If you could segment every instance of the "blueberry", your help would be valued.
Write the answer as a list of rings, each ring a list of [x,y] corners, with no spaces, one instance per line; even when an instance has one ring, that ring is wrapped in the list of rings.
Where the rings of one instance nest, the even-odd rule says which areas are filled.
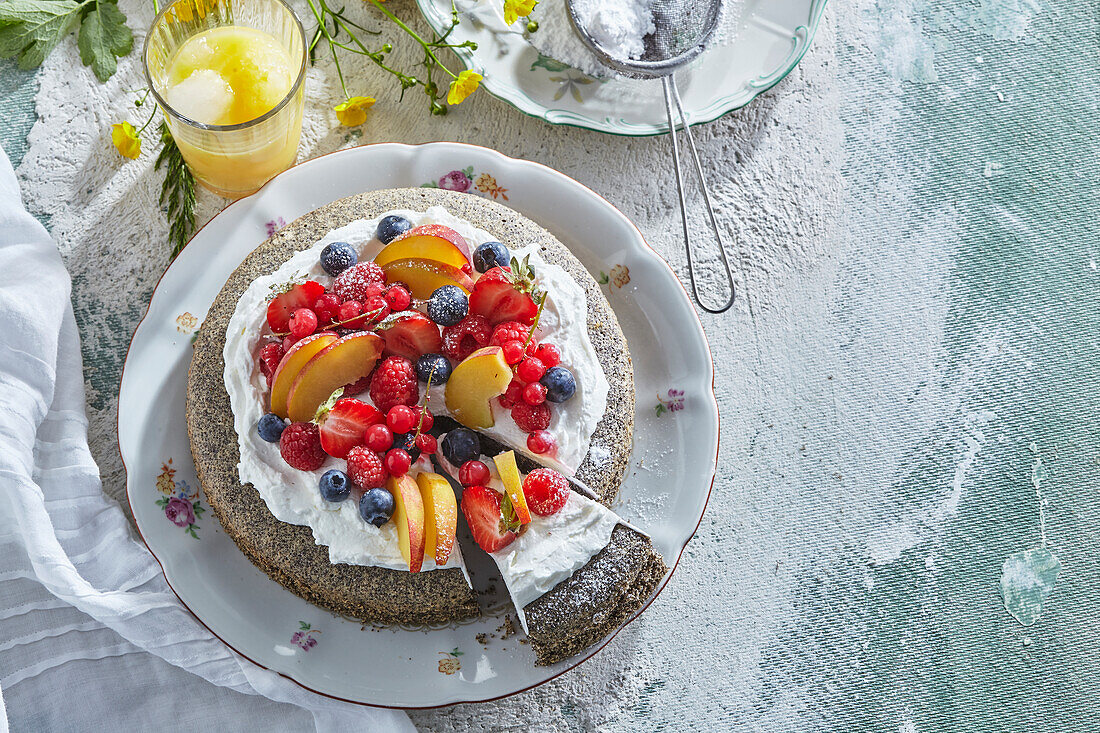
[[[363,520],[377,527],[381,527],[389,521],[395,511],[395,503],[393,495],[387,490],[380,488],[372,488],[365,492],[359,500],[359,512]]]
[[[466,317],[469,307],[468,298],[462,289],[456,285],[444,285],[434,291],[427,304],[427,314],[432,321],[444,327],[456,325]]]
[[[320,263],[326,274],[335,277],[358,262],[358,254],[353,246],[345,242],[332,242],[324,247],[320,256]]]
[[[477,247],[473,254],[472,261],[474,266],[477,271],[483,273],[495,266],[508,266],[510,259],[510,255],[508,250],[501,242],[491,241],[482,244]]]
[[[257,431],[261,439],[267,442],[274,443],[278,442],[286,425],[283,419],[272,413],[267,413],[260,418],[257,424]]]
[[[554,366],[546,371],[540,381],[547,388],[546,400],[556,403],[564,402],[573,397],[576,391],[576,382],[572,372],[560,366]]]
[[[398,215],[388,215],[381,220],[378,225],[376,231],[376,237],[384,244],[388,244],[398,236],[412,228],[412,223],[407,219]]]
[[[351,484],[345,472],[337,469],[332,469],[324,473],[321,477],[319,483],[320,492],[323,499],[329,502],[341,502],[349,497]]]
[[[458,428],[447,433],[443,438],[441,445],[442,452],[447,461],[454,466],[460,466],[467,461],[479,458],[481,454],[479,436],[473,431],[466,428]]]
[[[441,354],[435,353],[421,355],[415,364],[419,381],[427,383],[430,375],[432,385],[447,383],[453,368],[448,359]]]
[[[420,456],[421,450],[416,446],[415,437],[415,431],[411,431],[407,433],[395,434],[393,443],[391,448],[400,448],[406,451],[409,455],[412,462],[416,462]]]

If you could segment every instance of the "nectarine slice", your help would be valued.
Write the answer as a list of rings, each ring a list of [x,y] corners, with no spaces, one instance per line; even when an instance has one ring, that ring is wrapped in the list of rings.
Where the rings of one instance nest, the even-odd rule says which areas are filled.
[[[425,557],[432,557],[439,566],[444,565],[448,560],[453,549],[456,535],[458,509],[454,492],[447,480],[439,474],[428,472],[421,472],[416,479],[420,490],[425,512]]]
[[[445,239],[435,236],[427,236],[421,235],[402,238],[392,242],[383,249],[375,258],[375,263],[381,267],[389,263],[405,259],[421,259],[434,261],[455,269],[461,270],[463,266],[469,264],[467,257],[453,244]]]
[[[393,261],[381,266],[386,276],[388,282],[402,281],[408,285],[413,296],[420,299],[428,299],[436,289],[445,285],[457,285],[468,294],[473,286],[473,280],[461,269],[428,259],[409,258]]]
[[[512,370],[505,360],[501,346],[489,346],[475,351],[455,367],[445,389],[445,405],[454,418],[467,427],[476,428],[493,428],[494,422],[490,400],[504,393],[512,379]]]
[[[392,519],[397,530],[400,551],[408,566],[410,572],[421,572],[426,544],[424,503],[417,482],[407,475],[389,477],[386,482],[386,487],[395,498],[395,509]]]
[[[493,459],[499,473],[507,495],[510,500],[518,520],[522,525],[531,522],[531,514],[527,505],[522,488],[522,483],[514,452],[510,450],[497,455]]]
[[[287,415],[293,422],[312,420],[318,407],[338,388],[357,381],[370,373],[384,348],[383,340],[372,332],[356,332],[330,343],[319,351],[303,366],[295,379],[287,397]]]
[[[295,380],[304,366],[319,352],[336,341],[339,336],[330,332],[323,332],[305,337],[291,346],[278,365],[272,379],[270,398],[270,411],[285,419],[288,415],[287,400]]]

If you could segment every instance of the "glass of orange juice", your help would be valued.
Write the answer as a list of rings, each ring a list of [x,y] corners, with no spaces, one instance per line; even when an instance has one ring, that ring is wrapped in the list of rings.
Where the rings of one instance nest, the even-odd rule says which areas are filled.
[[[225,198],[235,199],[252,193],[295,162],[301,130],[306,62],[306,47],[302,25],[291,8],[282,0],[177,0],[160,10],[145,41],[144,64],[149,86],[165,116],[169,128],[187,164],[201,184]]]

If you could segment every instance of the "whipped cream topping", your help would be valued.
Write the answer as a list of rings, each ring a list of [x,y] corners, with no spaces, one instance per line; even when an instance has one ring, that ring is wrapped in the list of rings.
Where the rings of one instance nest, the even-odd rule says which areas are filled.
[[[253,281],[238,302],[227,329],[224,381],[230,399],[241,457],[238,466],[240,481],[253,484],[277,520],[310,527],[316,543],[328,547],[330,562],[407,569],[398,547],[396,526],[391,522],[378,529],[361,519],[354,496],[336,505],[322,500],[318,488],[320,475],[331,468],[344,468],[344,461],[329,457],[320,469],[310,472],[295,470],[282,459],[277,445],[260,439],[254,426],[266,411],[268,387],[257,365],[271,289],[293,279],[310,278],[329,286],[332,280],[319,265],[320,252],[329,242],[344,241],[358,248],[361,262],[373,259],[384,246],[373,236],[380,218],[355,221],[334,230],[307,249],[296,254],[276,270]],[[552,405],[551,432],[558,444],[557,455],[536,457],[572,475],[588,453],[590,438],[605,410],[609,387],[587,332],[585,291],[561,268],[547,263],[533,250],[530,259],[542,287],[550,293],[536,337],[553,342],[562,352],[562,363],[576,375],[578,393],[566,403]],[[472,247],[495,238],[438,206],[421,213],[407,210],[388,212],[406,217],[416,226],[433,223],[448,226],[463,236]],[[494,404],[495,427],[480,431],[527,453],[525,436],[505,410]],[[442,385],[431,388],[430,407],[435,414],[446,414]],[[445,567],[463,567],[457,543]],[[430,469],[424,458],[409,473]],[[425,557],[423,571],[437,569],[433,560]],[[512,251],[521,259],[531,248]]]
[[[544,517],[532,513],[531,521],[517,539],[503,549],[490,554],[502,575],[524,630],[528,631],[524,607],[554,588],[559,583],[569,577],[609,544],[613,529],[622,521],[614,512],[590,499],[570,490],[565,506],[552,516]],[[481,460],[490,468],[491,477],[489,485],[499,493],[504,494],[504,487],[491,457],[482,456]]]

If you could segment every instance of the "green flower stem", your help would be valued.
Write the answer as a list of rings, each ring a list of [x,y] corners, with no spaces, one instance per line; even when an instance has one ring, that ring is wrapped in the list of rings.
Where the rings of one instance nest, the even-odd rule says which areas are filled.
[[[378,0],[367,0],[388,18],[415,40],[419,43],[424,50],[427,57],[453,78],[457,80],[458,76],[452,72],[439,60],[431,50],[432,46],[390,11]],[[441,39],[445,40],[450,31]]]
[[[345,99],[350,99],[346,86],[346,84],[335,48],[335,42],[328,29],[323,16],[314,3],[314,0],[306,0],[318,23],[318,29],[328,41],[331,54],[335,64],[341,86]],[[318,0],[326,13],[332,13],[325,4],[323,0]]]

